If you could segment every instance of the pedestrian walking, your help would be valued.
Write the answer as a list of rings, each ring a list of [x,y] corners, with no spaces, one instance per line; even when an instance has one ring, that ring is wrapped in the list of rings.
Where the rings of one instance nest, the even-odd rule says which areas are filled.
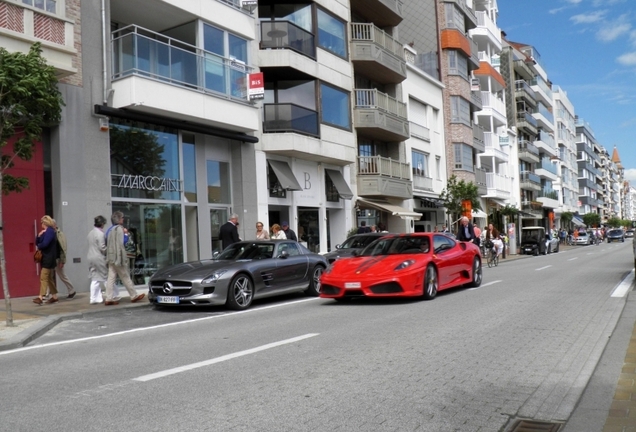
[[[289,222],[285,221],[281,224],[282,230],[286,236],[286,238],[291,240],[298,241],[298,239],[295,232],[290,228],[288,223]]]
[[[67,288],[67,298],[72,299],[76,294],[74,287],[69,279],[66,275],[64,269],[66,262],[67,245],[67,241],[65,236],[61,229],[57,225],[56,221],[52,219],[54,226],[53,228],[56,230],[56,238],[58,243],[59,251],[59,257],[57,261],[56,274],[65,285]]]
[[[116,211],[111,217],[111,221],[113,225],[109,231],[107,242],[107,257],[108,271],[106,287],[106,297],[105,306],[119,304],[119,301],[114,299],[113,295],[116,276],[118,276],[129,294],[132,302],[134,303],[144,298],[145,294],[137,294],[129,274],[127,253],[125,248],[124,239],[124,227],[123,229],[124,216],[121,211]]]
[[[106,260],[106,256],[107,248],[103,228],[106,223],[106,218],[100,215],[94,218],[94,227],[89,233],[87,238],[88,242],[88,247],[87,260],[89,267],[89,278],[91,279],[90,290],[90,304],[101,304],[103,301],[102,289],[106,289],[105,285],[108,275],[108,268]]]
[[[287,238],[284,232],[281,228],[279,224],[274,224],[271,229],[273,234],[272,235],[271,239],[287,239]]]
[[[238,214],[232,214],[227,222],[220,227],[219,233],[219,237],[222,243],[222,248],[225,249],[232,244],[240,241],[238,233]]]
[[[264,230],[264,226],[262,222],[257,222],[256,225],[256,239],[259,240],[266,240],[271,239],[267,230]]]
[[[42,229],[38,234],[36,238],[36,246],[42,253],[40,280],[40,287],[39,296],[33,299],[33,302],[40,305],[44,303],[44,297],[48,290],[51,296],[45,303],[54,303],[58,302],[56,283],[55,269],[57,266],[57,260],[59,256],[58,249],[58,244],[53,220],[50,216],[46,215],[41,218],[41,225]]]

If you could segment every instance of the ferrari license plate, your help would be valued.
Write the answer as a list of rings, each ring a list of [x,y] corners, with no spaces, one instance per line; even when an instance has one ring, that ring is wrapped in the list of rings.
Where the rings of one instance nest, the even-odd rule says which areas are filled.
[[[157,296],[157,301],[158,303],[169,304],[178,304],[179,302],[179,297],[177,296]]]
[[[345,284],[345,288],[348,289],[356,289],[361,287],[361,283],[359,282],[346,282]]]

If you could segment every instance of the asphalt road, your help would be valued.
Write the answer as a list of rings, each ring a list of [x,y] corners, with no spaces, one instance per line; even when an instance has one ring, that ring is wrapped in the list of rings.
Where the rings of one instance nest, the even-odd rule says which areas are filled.
[[[613,291],[632,268],[633,258],[629,243],[612,243],[501,263],[498,268],[484,269],[484,283],[479,289],[459,289],[441,293],[432,301],[398,300],[363,300],[344,303],[298,296],[259,303],[243,313],[230,313],[219,307],[203,310],[138,310],[91,320],[64,323],[26,349],[0,353],[0,431],[432,431],[505,431],[514,419],[567,420],[591,375],[625,304],[625,297],[611,297]]]

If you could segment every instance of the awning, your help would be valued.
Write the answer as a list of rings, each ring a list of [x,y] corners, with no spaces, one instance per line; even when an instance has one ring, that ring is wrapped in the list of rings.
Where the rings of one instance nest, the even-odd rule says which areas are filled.
[[[422,196],[414,196],[414,199],[419,199],[421,202],[421,206],[424,207],[429,207],[440,208],[444,207],[444,202],[441,200],[437,198],[426,197]]]
[[[572,219],[572,221],[576,226],[580,227],[582,226],[586,226],[582,219],[574,215]]]
[[[294,175],[288,163],[283,161],[271,160],[267,160],[273,170],[282,188],[286,190],[295,191],[299,191],[303,190]]]
[[[489,198],[489,199],[502,207],[506,207],[506,203],[502,200],[493,198]]]
[[[388,212],[392,215],[401,217],[403,219],[411,218],[415,218],[419,220],[422,216],[422,213],[414,212],[406,208],[388,203],[383,201],[374,201],[361,198],[358,198],[359,205],[364,206],[370,207],[375,209]]]
[[[325,171],[333,183],[337,191],[339,196],[344,199],[352,199],[353,194],[341,173],[338,171],[329,169],[325,169]]]
[[[472,214],[473,218],[480,218],[487,219],[488,215],[484,212],[482,210],[476,209],[472,209]]]

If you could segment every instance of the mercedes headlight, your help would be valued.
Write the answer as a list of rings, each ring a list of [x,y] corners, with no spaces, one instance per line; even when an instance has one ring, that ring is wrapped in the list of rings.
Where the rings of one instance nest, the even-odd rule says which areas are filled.
[[[205,278],[200,283],[206,285],[214,283],[228,270],[218,270],[220,271],[216,271],[209,276]]]

